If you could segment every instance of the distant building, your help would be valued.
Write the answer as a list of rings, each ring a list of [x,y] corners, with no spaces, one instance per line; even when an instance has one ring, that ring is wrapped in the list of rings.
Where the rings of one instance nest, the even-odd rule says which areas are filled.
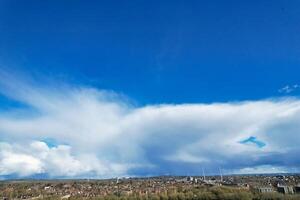
[[[282,185],[278,185],[277,187],[277,191],[280,193],[287,194],[294,194],[294,188],[291,186]]]
[[[300,193],[300,185],[299,183],[296,187],[295,185],[295,193]]]
[[[68,199],[72,196],[69,194],[68,195],[62,196],[61,199]]]
[[[280,180],[284,180],[285,178],[285,176],[283,175],[277,175],[276,178]]]
[[[188,178],[187,176],[187,181],[192,182],[193,182],[194,178],[190,176]]]
[[[259,187],[257,188],[258,192],[263,193],[267,193],[274,192],[273,187],[269,186],[262,186],[264,187]]]

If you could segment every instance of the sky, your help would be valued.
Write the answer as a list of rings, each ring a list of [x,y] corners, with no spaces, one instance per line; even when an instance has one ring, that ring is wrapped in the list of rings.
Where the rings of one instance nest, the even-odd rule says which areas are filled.
[[[295,0],[193,1],[174,0],[170,1],[105,1],[55,0],[47,1],[29,0],[25,1],[1,0],[0,5],[0,178],[102,178],[132,176],[175,175],[202,175],[202,168],[208,174],[219,173],[219,168],[224,174],[300,172],[300,167],[300,75],[300,2]]]

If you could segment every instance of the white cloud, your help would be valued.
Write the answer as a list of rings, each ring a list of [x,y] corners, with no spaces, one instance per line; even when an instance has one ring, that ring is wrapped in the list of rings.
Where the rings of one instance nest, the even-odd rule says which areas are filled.
[[[11,147],[10,145],[2,144],[0,150],[0,175],[17,174],[21,176],[26,176],[31,175],[37,173],[41,173],[43,172],[42,165],[41,161],[33,156],[22,153],[18,153],[11,151]]]
[[[256,101],[228,103],[161,105],[152,105],[141,107],[134,107],[113,92],[101,91],[91,88],[42,88],[33,84],[15,81],[12,86],[4,79],[1,92],[10,97],[27,105],[29,107],[13,108],[9,111],[0,113],[0,135],[2,139],[2,145],[0,149],[0,175],[18,174],[20,177],[44,172],[53,177],[102,177],[171,173],[201,173],[202,167],[209,168],[221,167],[226,171],[235,171],[269,165],[274,167],[297,168],[300,164],[299,153],[300,131],[300,99],[275,99]],[[255,137],[267,145],[260,149],[255,145],[246,145],[239,142],[251,136]],[[58,143],[52,147],[44,142],[47,137]]]
[[[53,177],[68,177],[83,176],[93,172],[93,176],[98,177],[104,177],[122,175],[126,172],[128,166],[126,166],[110,163],[103,163],[97,158],[92,155],[88,155],[80,154],[75,157],[72,153],[70,146],[64,145],[60,145],[56,147],[49,148],[46,143],[38,141],[33,141],[26,145],[2,143],[0,150],[0,175],[17,174],[21,176],[28,176],[42,173],[46,173]]]

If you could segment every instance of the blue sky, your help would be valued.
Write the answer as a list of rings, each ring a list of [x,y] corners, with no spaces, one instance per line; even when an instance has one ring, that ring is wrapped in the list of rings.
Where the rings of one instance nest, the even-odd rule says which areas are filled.
[[[300,51],[299,24],[299,1],[206,1],[103,1],[99,2],[87,1],[28,1],[24,2],[3,0],[1,4],[0,38],[0,56],[2,65],[52,77],[77,84],[86,84],[101,88],[122,92],[143,104],[154,103],[189,103],[258,99],[278,96],[278,89],[286,85],[299,83],[299,55]]]
[[[47,173],[51,177],[76,177],[83,176],[106,177],[118,175],[181,174],[198,174],[201,165],[213,172],[220,167],[229,173],[259,172],[266,171],[298,171],[300,160],[295,158],[299,150],[299,121],[300,67],[300,28],[300,1],[176,1],[30,1],[2,0],[0,4],[0,134],[2,141],[0,148],[0,176],[15,174],[21,177]],[[68,160],[71,169],[54,171],[59,167],[60,162]],[[230,151],[225,155],[219,152],[227,148],[238,148],[238,155]],[[126,134],[135,139],[130,142],[120,140]],[[288,155],[287,160],[281,161],[277,159],[278,155]],[[17,171],[19,165],[26,165],[24,171]],[[281,136],[283,130],[292,140]],[[83,135],[97,141],[83,140]],[[26,151],[20,150],[25,146],[32,146]],[[74,118],[78,115],[85,116],[82,120]],[[231,160],[236,156],[240,156],[240,161]],[[173,145],[163,143],[171,139]],[[210,149],[218,144],[216,151]],[[62,151],[65,157],[59,157]]]

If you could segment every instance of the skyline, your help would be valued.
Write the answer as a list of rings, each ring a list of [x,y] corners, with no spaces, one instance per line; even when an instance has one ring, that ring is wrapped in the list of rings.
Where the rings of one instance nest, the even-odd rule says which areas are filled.
[[[105,1],[98,2],[87,1],[39,1],[31,0],[24,2],[2,0],[0,4],[0,178],[5,179],[29,177],[62,178],[106,178],[120,176],[201,175],[203,167],[207,174],[218,174],[220,169],[226,174],[300,172],[300,76],[300,58],[299,1],[212,1],[208,2],[194,1]]]

